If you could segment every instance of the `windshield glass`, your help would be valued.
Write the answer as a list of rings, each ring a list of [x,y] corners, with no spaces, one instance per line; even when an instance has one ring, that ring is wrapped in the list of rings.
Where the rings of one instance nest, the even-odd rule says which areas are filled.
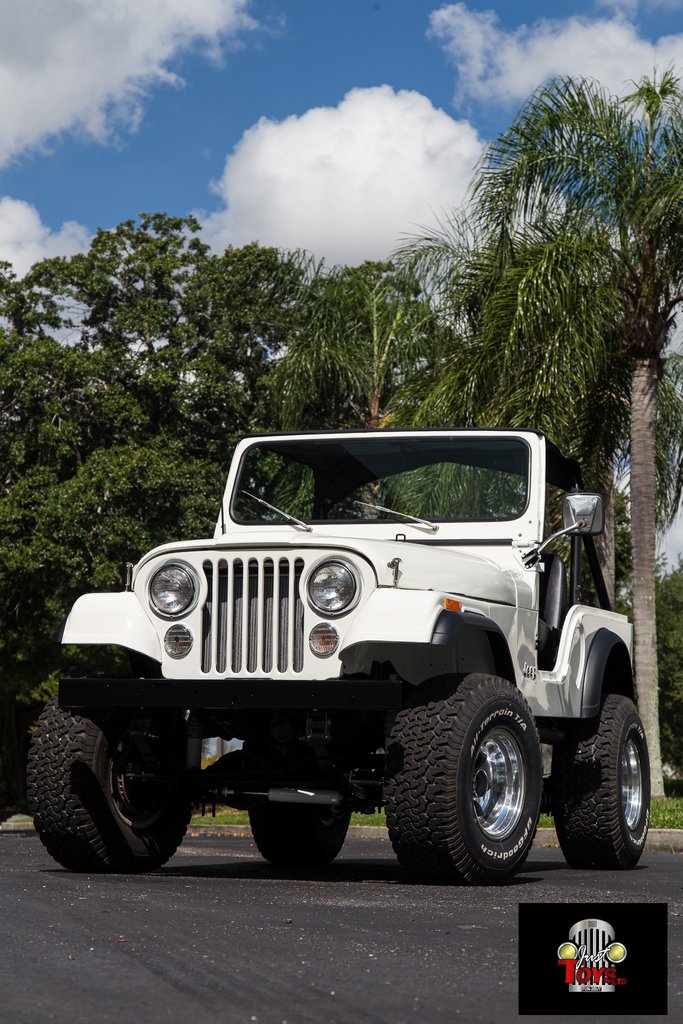
[[[248,449],[242,461],[231,505],[232,519],[243,524],[287,522],[278,509],[307,523],[401,521],[407,526],[405,516],[432,521],[493,521],[517,518],[524,512],[527,502],[529,453],[527,445],[519,439],[487,437],[459,438],[424,436],[411,438],[373,435],[366,438],[320,439],[316,437],[280,441],[271,438]],[[254,495],[276,508],[268,508],[254,500]]]

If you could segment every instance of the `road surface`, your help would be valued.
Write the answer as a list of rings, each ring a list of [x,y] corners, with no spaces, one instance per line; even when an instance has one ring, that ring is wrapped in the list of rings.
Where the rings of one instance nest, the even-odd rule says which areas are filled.
[[[350,838],[338,860],[327,869],[275,869],[262,861],[249,837],[188,837],[176,856],[159,872],[142,876],[82,875],[65,872],[49,858],[34,833],[0,833],[0,1021],[4,1024],[159,1024],[179,1021],[260,1024],[452,1024],[456,1021],[499,1023],[517,1019],[517,918],[519,902],[669,902],[669,1016],[683,1020],[683,928],[680,915],[683,857],[662,851],[646,853],[636,871],[599,873],[569,870],[558,850],[535,848],[513,884],[503,887],[467,888],[415,885],[399,867],[387,840]]]

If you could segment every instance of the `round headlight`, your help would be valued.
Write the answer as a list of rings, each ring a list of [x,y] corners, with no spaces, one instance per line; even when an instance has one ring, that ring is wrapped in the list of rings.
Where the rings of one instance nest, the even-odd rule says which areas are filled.
[[[311,604],[317,610],[326,615],[340,614],[352,608],[360,595],[360,582],[356,569],[349,563],[335,560],[321,563],[312,572],[308,581],[308,593]]]
[[[167,564],[153,574],[149,586],[149,595],[150,603],[154,610],[164,616],[177,616],[187,611],[194,603],[197,592],[197,586],[194,575],[189,568],[179,564]]]

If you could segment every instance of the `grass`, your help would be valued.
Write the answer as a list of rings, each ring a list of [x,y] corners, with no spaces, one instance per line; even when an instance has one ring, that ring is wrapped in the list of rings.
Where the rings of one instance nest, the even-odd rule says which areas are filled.
[[[216,816],[208,815],[193,815],[192,824],[204,824],[208,825],[217,824],[225,824],[232,825],[249,823],[248,813],[221,806],[217,808]],[[367,814],[353,813],[351,817],[351,825],[369,825],[386,826],[386,819],[384,813]]]
[[[666,797],[652,800],[650,827],[654,829],[683,829],[683,780],[665,780]],[[216,816],[208,815],[193,815],[192,824],[248,824],[248,814],[244,811],[239,811],[226,807],[218,807]],[[352,813],[351,824],[356,825],[387,825],[384,812],[372,814]],[[538,827],[553,827],[553,819],[551,815],[541,815]]]
[[[662,798],[653,798],[651,802],[650,829],[683,829],[683,780],[665,780],[664,784],[666,796]],[[542,814],[539,823],[539,827],[553,827],[554,823],[551,815]]]

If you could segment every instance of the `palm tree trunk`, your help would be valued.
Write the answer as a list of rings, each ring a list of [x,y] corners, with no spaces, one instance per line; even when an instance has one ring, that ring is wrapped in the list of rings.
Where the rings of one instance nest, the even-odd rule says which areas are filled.
[[[662,773],[658,709],[658,680],[656,642],[655,585],[656,545],[655,492],[655,459],[658,368],[656,358],[636,358],[634,362],[631,398],[630,492],[631,496],[631,525],[633,564],[633,593],[636,678],[639,710],[647,735],[651,766],[652,796],[664,796]]]

